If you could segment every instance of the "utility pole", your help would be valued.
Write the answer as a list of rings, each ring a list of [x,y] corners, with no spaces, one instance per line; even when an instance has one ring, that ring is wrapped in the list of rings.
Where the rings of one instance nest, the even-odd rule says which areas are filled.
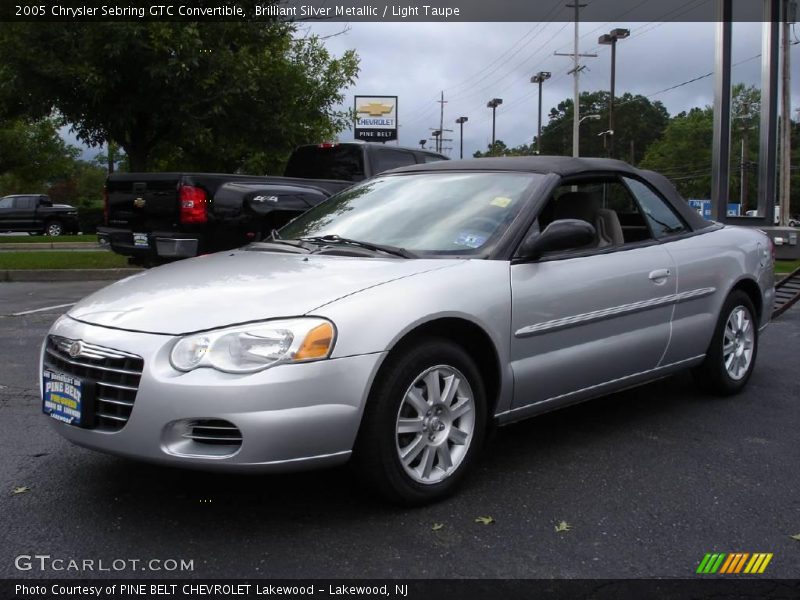
[[[538,112],[537,143],[537,154],[541,155],[541,140],[542,118],[542,83],[551,77],[551,73],[542,71],[531,77],[531,83],[535,83],[538,84]]]
[[[596,54],[581,54],[579,51],[579,28],[580,8],[587,6],[586,4],[582,4],[576,0],[574,4],[565,5],[570,8],[574,8],[574,49],[572,54],[556,52],[555,55],[562,56],[571,56],[573,59],[573,68],[567,73],[573,75],[574,81],[573,134],[573,157],[579,157],[579,128],[580,118],[579,95],[579,73],[586,67],[579,64],[580,57],[596,57]]]
[[[741,136],[740,177],[740,215],[745,215],[748,207],[749,173],[749,160],[748,137],[750,126],[749,120],[751,116],[749,102],[742,102],[742,114],[737,116],[742,122]]]
[[[444,120],[443,111],[444,113],[444,105],[445,103],[443,91],[441,91],[441,95],[439,103],[440,103],[440,117],[439,130],[443,132],[444,130],[443,124]],[[441,145],[440,143],[438,151],[441,152]]]
[[[790,173],[791,151],[791,120],[790,113],[791,107],[790,42],[789,34],[790,20],[794,20],[794,6],[792,0],[785,0],[784,7],[785,12],[782,24],[782,96],[781,119],[782,155],[780,163],[780,178],[781,182],[780,191],[779,225],[788,226],[790,215]],[[774,211],[774,207],[768,207],[767,216],[773,218],[769,210]]]

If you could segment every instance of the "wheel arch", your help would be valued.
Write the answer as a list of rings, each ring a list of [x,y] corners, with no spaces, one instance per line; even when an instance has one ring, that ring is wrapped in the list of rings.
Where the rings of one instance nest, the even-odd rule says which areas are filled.
[[[746,277],[737,281],[729,290],[728,295],[735,291],[739,290],[745,293],[750,299],[756,311],[758,322],[763,324],[768,316],[763,314],[765,308],[761,289],[758,283],[752,278]]]
[[[496,411],[501,389],[501,372],[500,358],[494,341],[484,328],[472,321],[462,317],[447,316],[437,318],[418,324],[397,339],[382,362],[372,382],[372,388],[379,381],[383,371],[390,363],[392,357],[413,345],[416,341],[428,337],[439,337],[453,342],[462,347],[475,362],[485,387],[488,409],[487,418],[491,420]]]

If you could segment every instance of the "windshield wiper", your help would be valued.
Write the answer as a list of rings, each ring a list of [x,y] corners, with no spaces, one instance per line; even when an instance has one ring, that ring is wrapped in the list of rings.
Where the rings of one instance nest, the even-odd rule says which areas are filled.
[[[387,245],[379,244],[346,238],[335,235],[326,235],[324,236],[309,237],[299,238],[303,241],[326,244],[345,244],[360,247],[369,250],[381,252],[405,258],[417,258],[416,255],[403,248]]]

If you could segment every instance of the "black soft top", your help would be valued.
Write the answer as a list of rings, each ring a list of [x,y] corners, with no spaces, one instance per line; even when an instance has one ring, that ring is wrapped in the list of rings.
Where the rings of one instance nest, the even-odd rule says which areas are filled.
[[[593,158],[554,156],[528,156],[526,157],[497,157],[436,162],[403,167],[389,171],[388,174],[449,171],[508,171],[553,174],[563,177],[583,175],[628,175],[644,180],[659,192],[685,220],[694,231],[711,226],[713,223],[702,218],[700,214],[690,206],[666,177],[653,171],[638,169],[623,161],[605,158]]]

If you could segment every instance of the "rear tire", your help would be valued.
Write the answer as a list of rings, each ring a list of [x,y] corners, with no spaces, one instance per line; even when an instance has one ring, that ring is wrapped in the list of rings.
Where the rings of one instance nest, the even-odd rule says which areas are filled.
[[[693,370],[693,375],[699,387],[705,391],[722,396],[732,395],[741,391],[747,383],[752,373],[756,361],[758,346],[758,322],[753,304],[749,296],[741,290],[734,290],[727,298],[720,313],[715,332],[703,363]]]
[[[473,465],[485,438],[487,406],[484,385],[474,361],[464,349],[450,341],[439,338],[426,338],[404,348],[388,358],[375,383],[368,399],[354,453],[354,465],[369,487],[393,502],[406,505],[420,505],[443,499],[455,490]]]

